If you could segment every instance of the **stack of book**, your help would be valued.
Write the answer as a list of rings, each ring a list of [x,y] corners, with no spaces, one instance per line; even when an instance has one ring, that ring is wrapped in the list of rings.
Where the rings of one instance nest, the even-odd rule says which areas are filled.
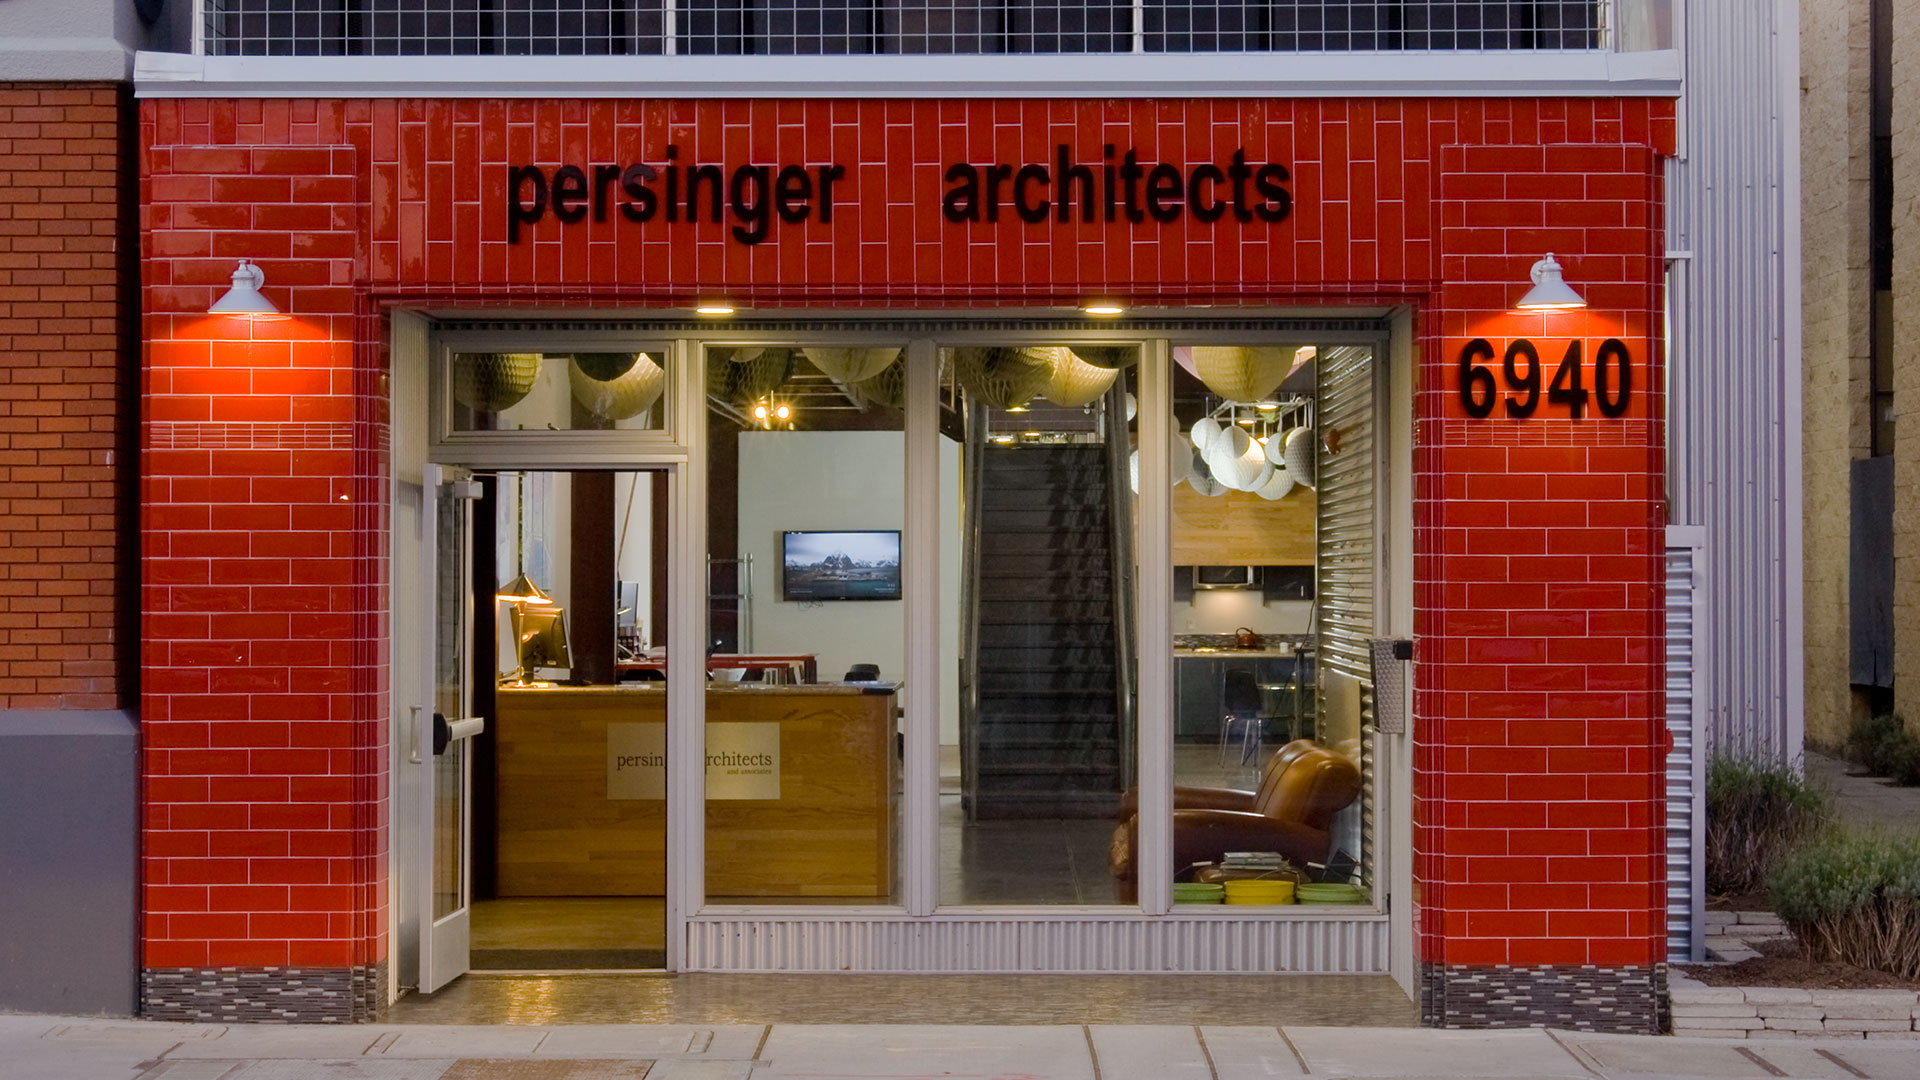
[[[1218,866],[1224,870],[1244,870],[1259,871],[1292,870],[1291,866],[1283,856],[1276,852],[1227,852]]]

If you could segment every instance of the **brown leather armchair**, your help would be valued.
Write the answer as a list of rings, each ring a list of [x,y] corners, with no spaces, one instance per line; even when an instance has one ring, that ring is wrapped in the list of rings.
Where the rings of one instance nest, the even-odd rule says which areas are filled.
[[[1330,852],[1332,818],[1360,795],[1360,773],[1350,760],[1305,740],[1296,740],[1273,752],[1264,765],[1258,791],[1183,787],[1174,788],[1173,857],[1175,870],[1200,862],[1217,862],[1229,851],[1277,851],[1297,867],[1325,862]],[[1109,862],[1120,903],[1134,903],[1137,896],[1136,854],[1138,845],[1137,792],[1129,791],[1123,799],[1120,820],[1110,843]]]

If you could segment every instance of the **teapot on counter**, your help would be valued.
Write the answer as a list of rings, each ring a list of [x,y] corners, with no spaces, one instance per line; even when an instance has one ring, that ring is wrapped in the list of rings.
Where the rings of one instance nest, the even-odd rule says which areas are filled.
[[[1261,636],[1248,627],[1239,627],[1235,633],[1235,647],[1240,648],[1251,649],[1260,648],[1263,644]]]

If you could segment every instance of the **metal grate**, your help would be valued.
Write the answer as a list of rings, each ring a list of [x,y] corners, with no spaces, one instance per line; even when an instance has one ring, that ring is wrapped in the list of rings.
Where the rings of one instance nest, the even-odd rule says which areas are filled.
[[[200,0],[206,52],[214,55],[335,56],[836,55],[855,54],[1044,55],[1048,54],[1448,51],[1597,49],[1604,46],[1607,0],[1033,0]]]

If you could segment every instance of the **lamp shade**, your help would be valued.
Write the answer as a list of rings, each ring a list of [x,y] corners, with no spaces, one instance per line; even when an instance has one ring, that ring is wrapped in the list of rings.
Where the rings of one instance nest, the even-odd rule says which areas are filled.
[[[1197,346],[1191,351],[1195,372],[1213,393],[1232,402],[1256,402],[1266,397],[1285,380],[1293,365],[1295,350],[1281,347],[1239,347]]]
[[[230,288],[208,308],[209,314],[239,315],[258,320],[276,320],[287,318],[260,291],[266,278],[260,267],[248,260],[241,259],[232,274]]]
[[[1052,351],[1052,365],[1048,383],[1044,396],[1056,404],[1071,408],[1082,407],[1101,397],[1112,385],[1120,374],[1117,368],[1095,366],[1078,358],[1074,352],[1066,348],[1057,348]]]
[[[523,571],[496,594],[497,600],[535,605],[550,605],[554,602],[528,578]]]
[[[534,387],[542,359],[540,353],[455,353],[451,364],[452,390],[455,400],[469,408],[481,412],[500,412],[523,400]]]
[[[1076,345],[1071,347],[1071,351],[1080,361],[1095,367],[1116,369],[1125,367],[1133,363],[1138,359],[1139,351],[1136,346],[1108,345]]]
[[[646,353],[576,354],[569,368],[569,379],[574,398],[585,409],[597,416],[612,420],[624,420],[642,414],[658,401],[666,388],[665,371]]]
[[[1530,272],[1532,287],[1515,306],[1522,310],[1564,310],[1584,308],[1588,305],[1584,298],[1564,282],[1562,268],[1550,252],[1545,257],[1532,265]]]

